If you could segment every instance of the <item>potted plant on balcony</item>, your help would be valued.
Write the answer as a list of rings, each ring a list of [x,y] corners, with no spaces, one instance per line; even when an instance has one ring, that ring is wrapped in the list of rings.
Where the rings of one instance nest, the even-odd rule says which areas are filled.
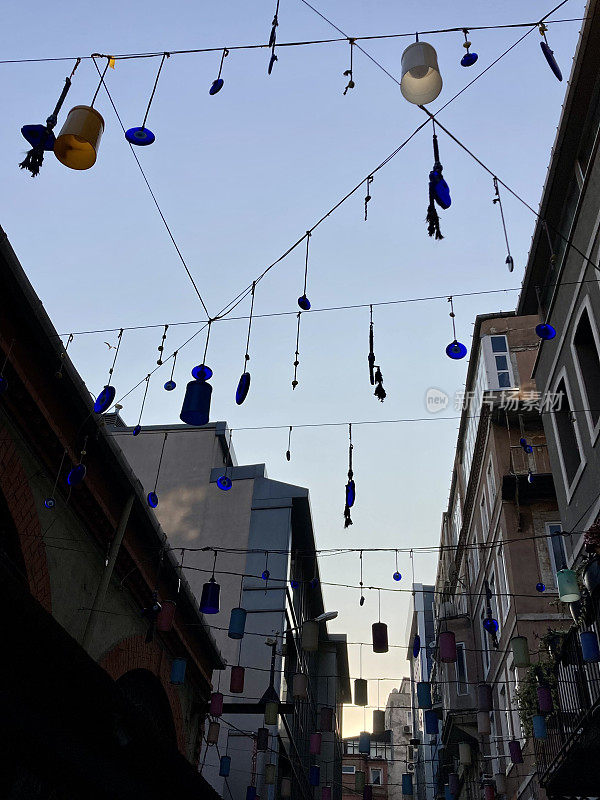
[[[592,598],[595,599],[600,595],[600,519],[597,519],[584,534],[584,548],[587,554],[587,560],[583,563],[581,572],[583,581]]]
[[[556,662],[551,656],[549,659],[530,666],[527,670],[525,678],[520,682],[516,694],[518,711],[526,738],[530,738],[533,733],[532,717],[540,713],[538,706],[538,686],[545,686],[550,689],[555,709],[558,707],[558,692],[556,672]]]

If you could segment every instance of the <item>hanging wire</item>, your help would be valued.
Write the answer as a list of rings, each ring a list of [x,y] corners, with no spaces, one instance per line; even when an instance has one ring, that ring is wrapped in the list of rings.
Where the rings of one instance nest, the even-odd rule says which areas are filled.
[[[178,580],[176,594],[178,595],[180,591],[182,582],[182,576],[184,564],[185,552],[185,548],[181,548],[181,555],[178,573]]]
[[[270,34],[268,46],[271,48],[271,54],[268,67],[268,75],[271,75],[274,64],[278,59],[275,53],[276,41],[276,30],[278,26],[278,13],[280,0],[277,0],[275,12],[272,22],[272,26]]]
[[[355,87],[355,83],[353,79],[353,51],[355,43],[355,38],[347,38],[350,45],[350,68],[344,71],[343,75],[349,78],[348,83],[344,90],[343,95],[345,96],[349,89],[353,89]]]
[[[363,551],[361,550],[359,555],[360,571],[360,579],[359,583],[360,587],[360,599],[359,604],[361,607],[364,605],[365,599],[363,589]]]
[[[110,56],[102,56],[96,53],[97,54],[92,54],[92,58],[97,69],[100,75],[100,80],[97,87],[89,107],[93,108],[96,99],[100,89],[104,82],[104,78],[110,64]],[[107,60],[106,66],[101,74],[96,63],[96,58],[106,58]]]
[[[161,343],[158,347],[159,356],[157,362],[156,362],[159,367],[163,364],[162,356],[163,358],[164,346],[165,342],[169,325],[165,323],[164,330],[162,336]]]
[[[371,200],[370,187],[374,179],[372,175],[371,175],[366,178],[366,193],[364,203],[364,220],[367,221],[368,213],[368,204]]]
[[[288,439],[288,445],[286,453],[286,458],[288,462],[291,460],[291,442],[292,426],[289,426]]]
[[[206,338],[202,364],[206,367],[206,359],[209,342],[210,335],[211,331],[212,319],[209,319],[207,326],[207,334]]]
[[[115,353],[112,364],[109,370],[108,377],[108,384],[110,385],[120,348],[123,334],[123,329],[120,329],[118,336],[117,345],[115,351]]]
[[[507,250],[507,256],[505,262],[508,268],[509,272],[512,272],[514,268],[514,262],[511,254],[510,249],[502,203],[499,191],[498,179],[494,175],[493,180],[495,195],[493,199],[493,203],[498,204],[500,211],[502,224]]]
[[[146,378],[146,384],[141,405],[138,421],[137,425],[133,428],[133,435],[135,436],[139,434],[141,430],[141,421],[145,403],[150,381],[150,374],[148,374]]]
[[[294,390],[298,384],[297,376],[297,372],[299,364],[299,344],[301,312],[297,312],[297,329],[296,342],[295,359],[293,363],[294,367],[294,376],[292,382],[292,389]]]
[[[69,335],[63,351],[60,354],[61,363],[59,368],[55,375],[58,378],[62,378],[63,374],[64,362],[66,358],[69,345],[70,345],[74,338],[74,334],[70,333]],[[2,375],[2,371],[0,371],[0,376]]]
[[[146,110],[143,120],[141,128],[144,129],[145,127],[150,108],[154,97],[159,79],[162,69],[166,59],[170,57],[170,52],[164,52],[161,60],[152,91]]]
[[[166,443],[168,436],[168,432],[165,432],[160,454],[156,476],[154,487],[154,493],[156,493],[163,457]]]
[[[246,350],[244,360],[243,372],[247,372],[247,363],[250,359],[249,350],[249,346],[253,316],[254,303],[255,297],[255,290],[256,282],[253,282],[252,286],[251,295],[251,304],[248,325],[247,337]]]

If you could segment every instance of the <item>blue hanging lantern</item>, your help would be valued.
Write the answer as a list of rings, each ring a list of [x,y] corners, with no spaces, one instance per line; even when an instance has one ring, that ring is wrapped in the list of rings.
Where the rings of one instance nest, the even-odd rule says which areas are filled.
[[[439,719],[435,711],[431,710],[427,710],[424,712],[425,722],[425,732],[430,735],[437,735],[438,733]]]
[[[125,138],[130,144],[138,146],[148,146],[155,142],[155,135],[152,131],[145,127],[134,127],[127,130],[125,134]]]
[[[246,792],[246,800],[256,800],[257,796],[256,787],[252,786],[248,786]]]
[[[311,309],[311,304],[309,300],[305,294],[304,294],[298,298],[298,305],[303,311],[307,311]]]
[[[393,573],[393,580],[398,582],[401,580],[401,576],[402,577],[400,572],[397,571]]]
[[[402,776],[402,794],[405,796],[413,796],[413,777],[411,773],[403,773]]]
[[[551,325],[547,323],[541,323],[536,326],[535,331],[538,337],[544,340],[550,340],[556,337],[556,329]]]
[[[236,404],[239,405],[243,404],[248,394],[250,386],[251,380],[251,376],[249,372],[244,372],[241,376],[239,380],[238,386],[236,392]]]
[[[371,743],[371,737],[369,732],[360,732],[359,736],[358,753],[370,755]]]
[[[536,714],[532,716],[533,735],[536,739],[543,740],[547,738],[547,726],[546,721],[544,716]]]
[[[94,404],[94,412],[99,413],[105,412],[113,403],[116,393],[116,388],[107,384],[99,394]]]
[[[180,416],[180,419],[187,424],[198,426],[206,425],[209,420],[212,387],[207,381],[213,374],[211,369],[203,364],[194,367],[192,374],[195,380],[191,381],[187,384],[186,391]]]
[[[174,685],[182,685],[185,680],[187,661],[183,658],[174,658],[171,665],[170,682]]]
[[[477,61],[478,57],[477,53],[471,53],[469,49],[472,43],[468,39],[468,29],[463,29],[465,40],[463,46],[466,50],[466,54],[462,57],[460,62],[462,67],[470,67],[474,65]]]
[[[75,486],[81,483],[85,479],[86,473],[86,468],[84,464],[80,463],[71,469],[67,476],[67,484],[70,486]]]
[[[221,78],[219,78],[214,80],[209,90],[209,94],[212,96],[216,95],[223,87],[225,81]]]
[[[465,357],[467,353],[467,349],[466,346],[455,339],[454,341],[449,344],[446,348],[446,353],[448,357],[454,360],[459,360]]]
[[[48,509],[53,509],[55,506],[55,499],[52,497],[46,497],[44,501],[44,506]]]
[[[159,500],[158,499],[157,493],[153,491],[152,491],[148,493],[147,498],[147,502],[150,508],[156,508],[158,505]]]
[[[541,593],[545,592],[546,588],[545,584],[541,582],[538,582],[536,585],[536,590],[540,593]]]
[[[420,636],[416,634],[413,641],[412,653],[414,658],[417,658],[419,655],[421,647],[421,643]]]
[[[496,619],[490,617],[486,617],[483,621],[483,627],[488,633],[493,634],[497,633],[499,627],[498,623]]]
[[[206,582],[203,586],[200,604],[200,611],[205,614],[217,614],[219,610],[220,585],[215,580],[214,573],[208,582]]]
[[[320,782],[320,767],[317,765],[311,765],[309,769],[309,782],[311,786],[319,786]]]
[[[583,660],[588,663],[594,663],[600,661],[600,652],[597,635],[594,631],[585,631],[580,633],[580,641],[582,650]]]
[[[533,452],[533,447],[527,442],[526,438],[522,437],[521,437],[519,441],[519,443],[525,453],[530,454]]]
[[[218,488],[224,491],[228,491],[232,486],[232,481],[226,474],[221,476],[216,480],[216,484]]]
[[[432,709],[431,684],[428,682],[417,682],[417,695],[418,707],[421,709]]]
[[[164,389],[169,392],[174,390],[176,387],[176,382],[172,380],[168,380],[164,385]]]
[[[231,765],[231,758],[227,755],[223,755],[225,756],[221,756],[220,761],[219,776],[224,777],[228,777],[230,773]]]
[[[231,610],[229,627],[228,632],[228,637],[235,640],[242,639],[244,635],[247,613],[245,609],[241,607],[236,607]]]
[[[141,425],[137,424],[133,429],[132,434],[134,436],[140,435],[139,434],[141,431],[142,430]]]

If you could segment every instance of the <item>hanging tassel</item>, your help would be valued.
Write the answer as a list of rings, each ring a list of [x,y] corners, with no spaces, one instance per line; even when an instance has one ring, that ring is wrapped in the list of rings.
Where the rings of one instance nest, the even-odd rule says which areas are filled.
[[[440,220],[435,206],[436,202],[441,208],[445,210],[450,207],[451,203],[449,188],[442,175],[443,167],[440,161],[437,136],[435,133],[435,121],[434,124],[433,142],[434,158],[433,170],[429,173],[429,205],[427,211],[426,221],[428,225],[428,233],[430,237],[435,237],[436,241],[444,238],[440,229]]]
[[[382,403],[387,395],[385,390],[383,386],[383,377],[380,368],[376,366],[375,377],[376,386],[374,394]]]
[[[349,458],[348,481],[345,488],[345,493],[346,499],[344,511],[344,528],[346,528],[353,524],[350,512],[350,508],[354,505],[355,497],[355,484],[353,479],[352,460],[352,455],[353,447],[351,435],[351,422],[349,425]]]
[[[271,75],[274,64],[278,59],[275,53],[276,39],[276,30],[278,26],[278,20],[279,0],[277,0],[276,9],[272,22],[272,26],[268,45],[271,49],[271,54],[268,69],[268,75]]]

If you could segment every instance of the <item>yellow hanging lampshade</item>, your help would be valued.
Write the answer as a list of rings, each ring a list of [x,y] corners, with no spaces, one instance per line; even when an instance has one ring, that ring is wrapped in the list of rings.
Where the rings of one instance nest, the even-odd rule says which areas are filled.
[[[104,120],[98,111],[93,107],[80,105],[71,109],[56,140],[54,147],[55,154],[60,162],[71,169],[80,170],[85,170],[90,168],[95,164],[100,142],[104,129]]]

